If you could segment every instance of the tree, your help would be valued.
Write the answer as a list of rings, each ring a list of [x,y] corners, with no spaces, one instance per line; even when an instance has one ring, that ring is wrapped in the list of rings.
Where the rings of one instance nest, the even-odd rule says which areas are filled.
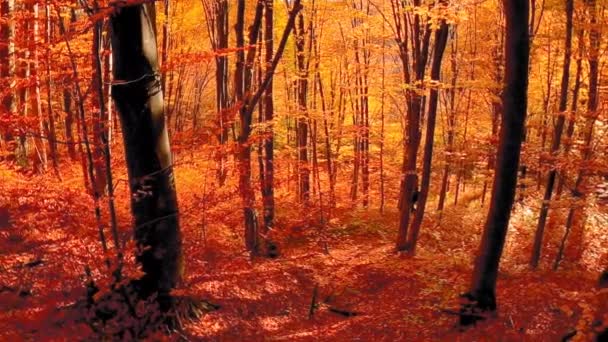
[[[228,57],[225,51],[228,47],[229,39],[229,4],[227,0],[214,0],[210,2],[203,1],[211,40],[211,44],[215,52],[215,60],[216,68],[215,72],[216,90],[217,128],[217,138],[220,144],[220,149],[216,155],[216,160],[218,165],[217,176],[220,186],[223,186],[227,176],[226,163],[226,157],[224,148],[228,138],[228,127],[227,120],[230,107],[229,80],[229,72]]]
[[[589,47],[588,58],[589,76],[586,121],[583,131],[583,145],[581,149],[581,163],[571,191],[572,198],[577,201],[582,200],[581,203],[574,203],[568,212],[565,228],[565,232],[561,240],[557,255],[552,268],[557,269],[564,253],[565,245],[570,236],[572,246],[576,246],[581,244],[582,236],[582,228],[576,226],[583,226],[575,221],[582,221],[582,212],[584,209],[584,199],[586,198],[585,181],[589,173],[585,164],[592,159],[594,150],[593,146],[594,126],[599,117],[599,56],[601,37],[601,32],[599,28],[597,8],[596,0],[586,0],[585,5],[589,13]],[[578,248],[575,258],[578,259],[583,249]]]
[[[271,126],[264,141],[264,151],[262,181],[262,197],[264,209],[263,217],[264,221],[263,233],[265,233],[274,226],[274,214],[275,210],[274,195],[274,128]],[[265,15],[264,16],[264,32],[266,73],[271,72],[274,50],[273,38],[274,16],[273,0],[266,0],[264,4]],[[263,117],[263,122],[271,125],[274,117],[273,80],[271,79],[264,94]]]
[[[0,77],[4,77],[5,81],[4,87],[6,87],[3,95],[0,100],[4,111],[10,117],[14,116],[17,112],[17,101],[15,91],[16,55],[15,46],[16,15],[15,0],[7,0],[2,3],[0,12],[5,18],[5,23],[2,24],[2,38],[6,47],[0,48],[0,61],[2,64],[0,67]],[[10,145],[14,137],[10,125],[8,131],[4,135],[4,140]],[[24,159],[19,156],[20,147],[17,147],[15,155],[16,159]],[[16,160],[22,164],[23,160]]]
[[[426,97],[424,93],[424,81],[427,70],[427,61],[433,50],[435,51],[431,68],[431,80],[438,81],[441,68],[441,64],[448,37],[448,30],[447,23],[441,18],[439,28],[433,30],[432,23],[437,19],[428,14],[438,9],[445,10],[445,3],[433,4],[427,9],[420,0],[413,0],[414,8],[408,8],[405,2],[391,1],[393,16],[395,39],[399,47],[399,56],[401,60],[403,72],[403,79],[407,86],[405,91],[406,105],[406,130],[404,134],[405,141],[400,194],[399,200],[400,218],[399,228],[396,246],[397,250],[413,253],[424,214],[424,210],[430,182],[430,171],[432,156],[435,124],[437,109],[438,93],[436,89],[432,89],[429,101],[427,133],[425,144],[425,152],[422,179],[422,205],[415,206],[420,197],[417,159],[422,136],[422,124],[425,112]],[[431,34],[435,30],[435,37],[431,46]],[[412,212],[416,212],[414,219],[410,223],[410,217]]]
[[[135,238],[140,250],[137,260],[141,263],[144,274],[142,278],[135,282],[138,293],[145,298],[157,292],[161,310],[166,311],[171,307],[170,291],[177,286],[182,277],[183,270],[181,240],[178,217],[178,208],[169,139],[165,119],[164,107],[158,63],[153,4],[142,4],[119,8],[111,17],[114,83],[112,93],[120,118],[123,134],[131,195],[131,208],[135,223]]]
[[[236,43],[238,50],[234,77],[235,83],[235,98],[239,105],[240,129],[237,154],[239,162],[239,190],[243,206],[245,226],[245,245],[250,252],[257,253],[258,243],[258,229],[257,214],[255,208],[255,197],[251,181],[251,144],[249,140],[252,128],[253,112],[260,99],[270,84],[279,61],[282,56],[288,38],[294,28],[296,17],[302,8],[300,0],[294,1],[288,20],[279,45],[270,65],[267,69],[260,85],[256,91],[252,91],[252,80],[253,66],[257,50],[256,45],[262,21],[264,6],[264,0],[258,0],[254,18],[249,30],[249,47],[246,55],[244,47],[245,4],[244,0],[239,0],[237,4],[237,20],[235,26]]]
[[[427,124],[424,151],[421,185],[416,211],[412,225],[409,231],[408,244],[409,252],[414,254],[418,237],[422,223],[427,200],[430,186],[432,161],[436,122],[439,90],[436,85],[431,89],[428,103]],[[441,20],[439,27],[435,32],[435,46],[430,75],[432,81],[439,82],[441,67],[443,56],[447,43],[449,31],[449,27],[445,20]]]
[[[566,0],[566,31],[563,68],[560,92],[559,113],[555,126],[550,151],[552,158],[556,158],[561,144],[561,139],[565,123],[568,100],[569,81],[572,47],[572,32],[573,24],[574,0]],[[545,191],[541,205],[541,210],[539,215],[539,219],[535,235],[532,255],[530,263],[533,269],[537,267],[540,259],[544,229],[557,176],[557,168],[553,166],[548,175],[546,183]]]
[[[527,108],[528,65],[529,61],[529,36],[528,27],[529,5],[528,0],[504,0],[503,5],[506,18],[505,61],[505,83],[502,96],[503,109],[499,143],[489,211],[486,221],[479,251],[475,263],[470,290],[464,296],[468,301],[463,304],[460,320],[461,325],[470,325],[483,318],[485,313],[494,313],[497,309],[495,289],[499,266],[507,231],[517,183],[517,176]]]
[[[423,115],[424,96],[422,94],[422,84],[424,80],[429,52],[431,29],[427,16],[422,14],[424,12],[418,10],[422,5],[421,0],[414,0],[412,9],[406,2],[394,0],[391,3],[395,40],[399,48],[399,57],[402,64],[403,80],[408,86],[405,91],[406,109],[406,128],[404,134],[405,143],[404,147],[401,185],[399,202],[400,220],[396,248],[401,251],[410,249],[407,241],[410,222],[410,217],[418,191],[417,157],[421,139],[421,119]]]
[[[294,29],[296,53],[296,64],[298,75],[296,83],[296,94],[298,115],[296,121],[296,142],[298,157],[298,195],[301,202],[307,203],[310,198],[310,174],[308,152],[309,129],[308,96],[308,81],[310,53],[307,54],[305,49],[307,45],[304,14],[300,12]],[[308,46],[312,46],[312,34],[310,31]],[[308,30],[312,30],[312,12]]]

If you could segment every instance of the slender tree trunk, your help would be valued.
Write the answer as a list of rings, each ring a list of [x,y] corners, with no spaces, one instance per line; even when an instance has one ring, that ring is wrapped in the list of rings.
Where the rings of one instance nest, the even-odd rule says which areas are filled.
[[[582,63],[584,51],[584,29],[579,29],[577,34],[578,44],[578,49],[576,61],[576,67],[574,87],[572,91],[572,98],[566,134],[564,141],[564,159],[569,156],[572,145],[572,139],[575,127],[578,105],[578,101],[582,80],[581,82],[582,74]],[[568,173],[566,169],[562,170],[558,181],[557,190],[557,196],[561,196],[565,182],[568,178]]]
[[[297,89],[297,93],[298,115],[296,127],[298,158],[299,182],[299,198],[301,202],[306,203],[310,200],[310,176],[308,152],[308,139],[309,133],[307,99],[308,101],[308,72],[305,53],[305,27],[303,14],[299,14],[296,27],[296,60],[298,72]]]
[[[411,83],[410,69],[414,70],[414,89],[406,90],[407,117],[406,142],[404,151],[403,170],[399,203],[400,219],[396,248],[399,252],[408,249],[407,239],[410,222],[410,216],[413,211],[417,197],[418,189],[417,159],[421,138],[421,121],[425,97],[419,94],[421,85],[424,80],[428,55],[431,27],[427,24],[422,24],[420,14],[416,11],[410,18],[403,2],[392,1],[394,20],[402,25],[411,22],[412,44],[412,64],[410,65],[410,55],[407,36],[410,28],[406,26],[403,28],[404,32],[397,32],[405,83]],[[420,6],[420,0],[414,0],[414,6]]]
[[[439,89],[433,87],[430,92],[428,111],[427,119],[428,118],[425,141],[421,185],[415,216],[410,229],[407,245],[407,249],[410,254],[414,254],[419,234],[423,219],[430,185],[432,160],[438,100]],[[443,21],[435,34],[435,49],[431,69],[431,80],[439,82],[440,78],[441,65],[448,38],[449,28],[447,22]]]
[[[10,81],[8,77],[9,61],[8,43],[10,39],[10,20],[0,22],[0,39],[7,43],[0,45],[0,79],[2,82],[2,88],[10,87]],[[10,93],[0,98],[1,113],[10,113],[11,100]],[[10,8],[9,1],[3,1],[0,5],[0,17],[8,19],[11,13]],[[3,132],[3,137],[8,141],[12,133],[8,130]]]
[[[330,129],[328,121],[327,103],[322,80],[319,74],[319,59],[317,59],[316,73],[316,83],[319,91],[319,95],[321,99],[322,112],[323,118],[323,127],[325,151],[326,165],[329,184],[329,203],[330,211],[333,204],[335,204],[335,184],[331,181],[333,173],[332,151],[331,147],[330,136]],[[317,47],[317,56],[319,53],[320,47]],[[333,112],[333,106],[331,111]]]
[[[7,80],[6,87],[8,88],[8,92],[2,100],[5,111],[11,116],[17,115],[17,101],[15,88],[17,83],[16,80],[16,25],[17,17],[15,0],[6,0],[5,11],[7,22],[5,29],[6,31],[5,35],[7,48],[5,52],[7,61],[5,76]],[[19,139],[17,139],[17,145],[14,151],[15,162],[24,166],[24,156],[20,155]],[[5,136],[6,141],[10,144],[15,137],[9,125],[9,130]]]
[[[561,138],[564,127],[567,108],[568,98],[569,81],[572,43],[572,27],[574,7],[574,0],[566,0],[566,30],[564,58],[560,94],[559,113],[553,134],[552,142],[550,151],[552,159],[557,158],[561,143]],[[557,174],[556,166],[553,165],[549,172],[546,184],[545,191],[541,205],[541,210],[539,215],[539,219],[535,234],[532,255],[530,263],[532,268],[536,268],[540,260],[544,231]],[[551,164],[556,164],[553,159]]]
[[[35,84],[36,106],[36,111],[38,123],[38,131],[39,138],[35,139],[36,143],[36,147],[39,156],[40,166],[38,171],[43,172],[47,169],[47,160],[46,143],[47,139],[45,139],[46,135],[44,128],[44,123],[42,111],[42,106],[40,78],[41,71],[40,68],[38,48],[37,44],[34,44],[34,62]],[[40,32],[39,25],[39,5],[34,3],[34,40],[35,42],[39,41]]]
[[[384,163],[385,137],[385,107],[386,77],[386,48],[385,25],[385,21],[382,21],[382,44],[381,69],[382,67],[381,76],[381,99],[380,117],[381,121],[380,140],[380,147],[379,145],[380,153],[379,167],[380,189],[380,203],[379,208],[381,213],[384,213],[385,207],[385,186]]]
[[[599,115],[599,57],[601,37],[597,17],[597,5],[596,0],[586,0],[585,5],[588,9],[590,18],[588,63],[589,69],[589,84],[586,119],[587,119],[584,135],[584,144],[581,150],[581,159],[583,163],[590,161],[593,155],[593,145],[592,147],[594,127]],[[574,235],[570,237],[572,246],[581,246],[583,238],[582,225],[584,207],[585,193],[585,178],[589,172],[586,168],[584,164],[579,167],[578,173],[571,193],[573,198],[582,203],[574,203],[569,210],[566,222],[565,230],[553,268],[557,269],[565,251],[565,245],[570,235]],[[576,259],[580,258],[580,247],[579,249],[571,259]]]
[[[528,69],[529,57],[529,36],[528,27],[529,5],[528,0],[503,0],[506,19],[506,28],[505,51],[506,55],[505,72],[505,85],[502,96],[503,104],[503,118],[497,156],[496,168],[489,211],[473,273],[470,291],[464,297],[470,301],[463,304],[460,320],[460,325],[470,325],[483,318],[485,313],[493,313],[497,309],[495,292],[499,266],[508,227],[512,206],[514,202],[517,182],[517,176],[527,108]]]
[[[274,195],[274,128],[272,124],[274,116],[273,82],[271,78],[264,95],[264,121],[267,125],[271,125],[267,131],[266,137],[264,141],[264,182],[262,190],[264,213],[264,223],[263,234],[274,227],[274,214],[275,210]],[[273,0],[265,0],[264,5],[265,12],[264,21],[265,62],[266,64],[265,69],[267,73],[271,72],[274,49],[274,41],[273,37],[274,25],[274,11]]]
[[[30,54],[30,50],[28,46],[21,49],[15,49],[16,67],[19,79],[24,79],[29,80],[31,73]],[[23,128],[19,133],[17,141],[16,158],[19,164],[27,167],[29,163],[28,156],[27,131]],[[19,96],[15,96],[17,112],[20,112],[22,117],[26,118],[29,113],[29,103],[28,99],[29,95],[29,87],[22,86],[17,91]],[[26,20],[17,25],[19,31],[14,34],[21,36],[29,43],[31,36],[31,25],[29,20]],[[18,9],[22,11],[24,10],[31,14],[32,8],[32,4],[20,4]],[[22,50],[22,53],[18,53],[18,50]],[[20,58],[16,59],[18,55]]]
[[[63,91],[63,100],[64,110],[66,114],[65,125],[65,131],[68,154],[71,160],[74,161],[77,159],[75,143],[73,134],[74,114],[72,108],[72,96],[71,92],[70,87],[66,85]]]
[[[159,293],[157,298],[162,311],[167,311],[171,305],[170,292],[181,280],[183,272],[181,237],[178,221],[178,209],[169,139],[164,114],[164,107],[157,53],[153,4],[144,4],[122,8],[111,17],[114,83],[112,92],[120,117],[124,140],[130,188],[132,194],[131,207],[135,223],[135,237],[140,250],[137,260],[141,263],[144,275],[136,284],[141,297],[147,297],[154,293]]]
[[[227,156],[225,146],[228,139],[228,120],[230,108],[229,81],[229,61],[226,53],[229,43],[229,2],[226,0],[213,0],[211,7],[207,9],[207,19],[213,47],[215,51],[215,62],[216,68],[215,73],[217,121],[217,139],[220,145],[216,153],[215,157],[217,165],[217,178],[220,186],[224,185],[227,175]]]
[[[448,190],[450,173],[451,171],[451,164],[454,160],[453,156],[454,152],[454,144],[456,128],[456,104],[455,100],[456,96],[456,89],[458,74],[457,54],[458,42],[456,34],[455,32],[451,42],[451,56],[450,60],[451,64],[451,87],[446,91],[447,97],[447,135],[445,164],[440,189],[440,193],[438,203],[438,211],[441,219],[443,212]]]
[[[52,106],[52,93],[51,54],[51,46],[52,42],[51,31],[51,10],[47,0],[45,5],[46,23],[46,67],[47,79],[46,81],[47,113],[49,121],[48,132],[49,146],[53,167],[58,177],[61,179],[59,167],[59,157],[57,147],[57,138],[55,124],[55,115]]]
[[[251,76],[256,48],[249,48],[246,59],[244,48],[245,44],[244,32],[245,20],[245,4],[244,0],[238,0],[237,5],[237,16],[235,28],[237,54],[235,76],[235,86],[236,100],[241,106],[239,113],[240,115],[240,126],[241,130],[238,138],[239,146],[238,150],[239,170],[239,188],[241,197],[243,204],[243,208],[245,227],[245,244],[247,249],[254,254],[257,253],[258,243],[257,239],[258,233],[258,229],[257,214],[255,208],[255,196],[251,182],[251,145],[249,138],[251,133],[252,117],[253,108],[249,108],[249,104],[246,101],[246,92],[251,91]],[[257,0],[256,13],[254,21],[250,28],[249,37],[249,44],[253,46],[257,45],[257,37],[261,23],[263,0]]]
[[[169,47],[170,40],[171,20],[171,0],[163,0],[163,19],[162,34],[161,57],[160,65],[162,68],[161,76],[162,82],[162,89],[165,94],[167,90],[166,87],[168,63]]]
[[[257,250],[258,239],[257,214],[255,208],[255,197],[251,181],[251,144],[248,139],[251,133],[252,115],[255,108],[271,81],[279,61],[282,55],[288,38],[294,26],[295,18],[302,7],[299,0],[295,0],[287,22],[287,25],[272,61],[271,67],[267,71],[263,81],[254,94],[251,90],[253,65],[257,51],[257,41],[262,21],[265,0],[258,0],[255,12],[255,16],[249,31],[249,48],[246,57],[244,50],[244,34],[245,4],[244,0],[239,0],[237,4],[237,19],[235,27],[237,49],[238,47],[235,74],[235,85],[236,101],[242,105],[239,110],[241,131],[238,138],[239,144],[238,154],[239,166],[239,188],[242,201],[245,221],[245,244],[248,250],[255,254]]]

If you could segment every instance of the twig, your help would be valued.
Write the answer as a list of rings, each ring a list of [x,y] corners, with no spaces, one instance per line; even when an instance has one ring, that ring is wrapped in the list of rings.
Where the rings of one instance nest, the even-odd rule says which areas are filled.
[[[310,305],[308,317],[309,321],[313,317],[316,306],[316,302],[318,293],[318,284],[315,284],[312,295],[311,303]]]

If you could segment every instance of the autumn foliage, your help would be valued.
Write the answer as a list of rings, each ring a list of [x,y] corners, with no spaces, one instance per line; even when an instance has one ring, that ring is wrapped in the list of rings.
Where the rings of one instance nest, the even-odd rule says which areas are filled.
[[[0,0],[0,341],[41,340],[106,340],[487,341],[603,340],[608,334],[608,184],[607,2],[603,0],[526,1],[396,0],[220,0],[144,1]]]

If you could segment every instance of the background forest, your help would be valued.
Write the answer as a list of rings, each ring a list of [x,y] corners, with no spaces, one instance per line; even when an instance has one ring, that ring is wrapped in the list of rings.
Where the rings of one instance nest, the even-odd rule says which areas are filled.
[[[167,0],[0,0],[0,340],[266,340],[509,341],[604,340],[608,335],[608,2],[603,0]]]

